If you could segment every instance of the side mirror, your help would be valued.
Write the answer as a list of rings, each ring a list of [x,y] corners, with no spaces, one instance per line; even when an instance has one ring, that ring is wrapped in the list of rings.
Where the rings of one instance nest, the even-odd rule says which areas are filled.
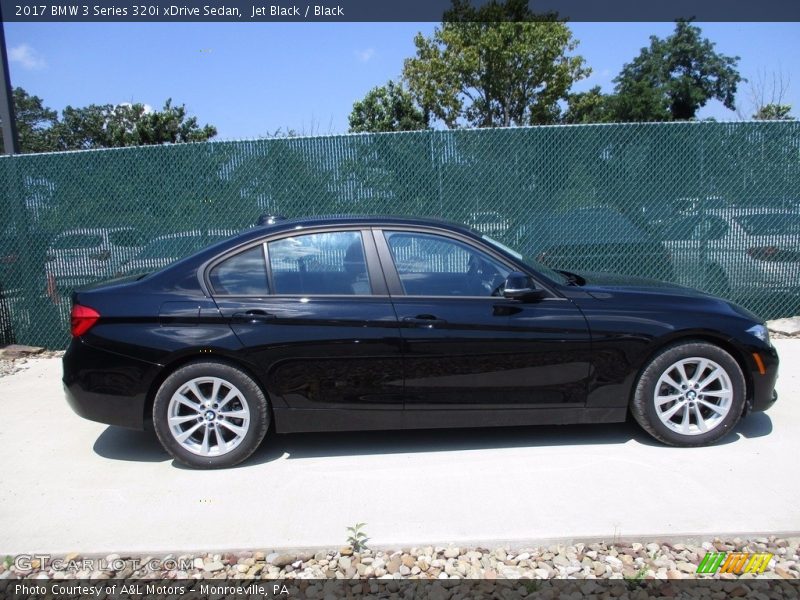
[[[526,302],[536,300],[543,298],[546,294],[545,290],[536,286],[536,284],[532,277],[523,273],[517,272],[511,272],[506,279],[503,290],[503,296],[508,299],[512,299]]]

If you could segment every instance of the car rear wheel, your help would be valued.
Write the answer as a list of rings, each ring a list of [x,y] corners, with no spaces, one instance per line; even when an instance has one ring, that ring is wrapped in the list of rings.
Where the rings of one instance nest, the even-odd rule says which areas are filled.
[[[153,409],[153,420],[156,433],[164,448],[178,461],[189,466],[200,468],[230,467],[243,461],[253,453],[265,436],[269,423],[267,399],[258,385],[244,372],[230,365],[213,360],[186,364],[167,377],[157,392]]]
[[[688,447],[709,445],[726,435],[740,419],[745,402],[746,388],[743,374],[736,360],[722,348],[705,342],[689,342],[672,346],[662,351],[646,366],[639,379],[630,410],[639,424],[653,437],[669,445]]]

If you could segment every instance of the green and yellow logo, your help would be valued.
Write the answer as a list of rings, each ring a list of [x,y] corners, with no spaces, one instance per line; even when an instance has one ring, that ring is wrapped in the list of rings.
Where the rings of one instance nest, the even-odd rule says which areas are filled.
[[[759,574],[764,572],[773,557],[772,553],[760,553],[738,552],[733,553],[719,552],[708,552],[697,567],[696,574],[703,574],[730,573],[738,575],[745,573]]]

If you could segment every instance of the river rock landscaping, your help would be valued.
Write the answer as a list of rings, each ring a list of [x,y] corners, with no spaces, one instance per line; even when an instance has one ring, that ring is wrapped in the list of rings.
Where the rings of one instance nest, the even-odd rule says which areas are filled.
[[[123,578],[174,579],[212,578],[217,579],[367,579],[371,578],[390,579],[548,579],[565,578],[576,579],[675,580],[696,578],[697,566],[707,552],[766,552],[774,555],[765,571],[759,575],[723,573],[701,577],[743,580],[758,578],[800,579],[800,538],[763,537],[751,539],[715,539],[698,545],[678,543],[636,542],[564,544],[513,549],[502,547],[490,549],[481,547],[425,546],[396,550],[363,549],[357,553],[348,545],[337,550],[296,552],[262,550],[219,553],[175,554],[164,557],[113,555],[89,558],[76,554],[54,558],[46,565],[37,559],[21,566],[18,559],[9,556],[0,566],[0,579],[16,578],[37,579],[100,579]]]

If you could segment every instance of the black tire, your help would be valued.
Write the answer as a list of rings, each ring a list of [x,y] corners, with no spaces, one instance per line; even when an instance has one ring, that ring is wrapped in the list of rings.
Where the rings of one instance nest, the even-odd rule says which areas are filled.
[[[683,447],[695,447],[713,444],[731,431],[741,417],[746,399],[746,383],[739,364],[728,352],[713,344],[699,341],[679,343],[666,348],[657,355],[647,364],[639,377],[631,404],[631,413],[644,430],[657,440],[669,445]],[[671,429],[659,418],[656,407],[656,386],[662,374],[679,361],[696,357],[712,360],[724,370],[730,380],[732,395],[730,407],[727,414],[709,431],[692,435],[682,434]]]
[[[236,465],[248,458],[259,446],[268,430],[270,419],[269,414],[268,401],[258,384],[248,375],[241,370],[226,363],[215,361],[199,361],[182,366],[167,377],[160,387],[155,397],[153,409],[153,422],[155,431],[161,444],[176,461],[191,467],[205,469],[224,468]],[[247,407],[241,406],[249,415],[248,428],[238,445],[225,453],[214,456],[205,456],[194,453],[183,446],[172,433],[168,420],[169,407],[172,397],[183,386],[195,379],[204,377],[216,377],[234,385],[245,399]]]

